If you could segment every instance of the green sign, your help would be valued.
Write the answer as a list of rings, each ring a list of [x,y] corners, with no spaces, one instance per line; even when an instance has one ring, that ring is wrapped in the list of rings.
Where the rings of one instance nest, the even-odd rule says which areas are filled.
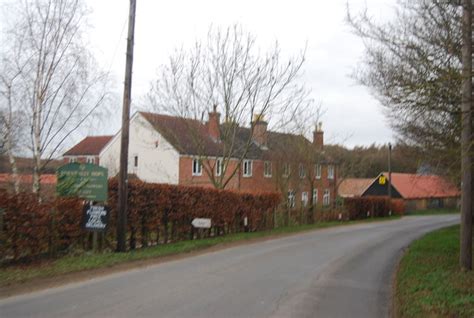
[[[59,196],[75,196],[83,198],[90,201],[107,201],[108,185],[108,172],[106,168],[93,164],[88,164],[70,163],[61,167],[57,171],[57,192]]]

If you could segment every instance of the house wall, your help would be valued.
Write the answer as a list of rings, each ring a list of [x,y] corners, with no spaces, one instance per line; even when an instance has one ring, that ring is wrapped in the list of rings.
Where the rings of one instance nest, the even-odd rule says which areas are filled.
[[[171,144],[156,131],[147,120],[138,113],[132,117],[130,124],[130,137],[129,146],[128,173],[137,175],[137,177],[146,182],[157,183],[179,184],[179,154],[171,145]],[[102,166],[107,167],[110,177],[117,175],[119,170],[120,150],[120,133],[118,133],[104,149],[100,156],[100,162]],[[138,165],[135,167],[135,156],[138,156]]]
[[[235,190],[246,192],[281,192],[286,200],[288,190],[295,191],[296,210],[301,207],[302,192],[308,192],[308,206],[310,205],[312,193],[309,181],[306,177],[302,179],[297,175],[290,175],[289,179],[278,175],[281,171],[278,166],[278,162],[272,162],[272,177],[264,177],[264,160],[253,160],[252,177],[243,177],[243,169],[240,167],[226,187],[226,189]],[[193,176],[192,173],[193,156],[181,156],[179,162],[179,167],[180,171],[179,178],[179,184],[185,185],[209,187],[214,187],[203,167],[201,176]],[[321,179],[314,179],[314,185],[318,190],[317,206],[322,208],[324,191],[327,188],[330,192],[330,201],[332,206],[335,200],[335,189],[337,177],[337,169],[334,179],[328,179],[327,166],[323,165]],[[230,160],[227,172],[227,178],[238,164],[238,160]],[[215,159],[206,159],[208,166],[215,166]],[[298,173],[297,166],[291,168],[292,173]]]
[[[450,197],[448,198],[427,198],[419,199],[405,200],[406,211],[417,211],[430,209],[449,208],[453,209],[459,207],[459,198]]]
[[[240,190],[247,192],[257,192],[255,191],[264,192],[270,192],[279,191],[276,183],[276,174],[275,163],[272,163],[272,177],[264,177],[264,160],[253,160],[252,177],[243,177],[243,169],[240,169]]]

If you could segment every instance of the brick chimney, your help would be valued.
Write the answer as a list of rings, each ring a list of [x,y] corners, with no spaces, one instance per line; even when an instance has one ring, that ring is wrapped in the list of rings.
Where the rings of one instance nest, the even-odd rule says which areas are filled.
[[[260,146],[265,147],[267,146],[268,138],[267,129],[268,123],[264,120],[263,115],[254,115],[254,118],[251,124],[253,128],[252,135],[252,141],[256,143],[256,144]]]
[[[219,127],[220,123],[220,113],[217,112],[217,105],[213,105],[213,111],[208,113],[209,117],[207,124],[207,127],[209,135],[216,141],[220,141],[220,131]]]
[[[316,149],[321,150],[323,150],[324,144],[324,133],[322,129],[322,122],[319,122],[314,132],[313,133],[313,143],[316,147]]]

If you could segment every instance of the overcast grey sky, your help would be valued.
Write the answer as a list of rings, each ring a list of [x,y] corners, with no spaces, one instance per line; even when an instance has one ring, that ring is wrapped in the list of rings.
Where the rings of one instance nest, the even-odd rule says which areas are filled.
[[[314,99],[321,102],[326,111],[323,120],[326,141],[330,143],[343,143],[347,146],[387,143],[394,138],[378,103],[364,87],[359,86],[348,76],[363,56],[363,45],[361,40],[351,33],[349,27],[345,24],[346,0],[319,1],[311,0],[232,0],[175,0],[171,1],[137,0],[133,90],[132,94],[134,103],[139,105],[140,99],[148,90],[150,81],[156,77],[158,67],[167,61],[174,48],[190,46],[198,39],[206,35],[210,25],[226,27],[237,22],[257,38],[257,44],[264,48],[277,40],[285,54],[295,54],[307,45],[306,62],[304,68],[304,79]],[[110,71],[115,81],[114,88],[119,95],[117,110],[111,117],[111,124],[93,133],[115,133],[119,128],[121,113],[121,99],[124,68],[127,24],[129,0],[87,0],[92,10],[90,21],[92,31],[89,39],[92,51],[103,68]],[[391,16],[395,0],[350,0],[350,6],[357,11],[367,6],[370,14],[380,21]]]

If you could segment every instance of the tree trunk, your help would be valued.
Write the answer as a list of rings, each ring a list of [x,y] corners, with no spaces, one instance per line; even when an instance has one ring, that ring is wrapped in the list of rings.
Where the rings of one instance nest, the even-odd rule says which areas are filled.
[[[7,150],[13,178],[15,195],[16,193],[17,195],[20,191],[20,183],[17,166],[16,164],[16,160],[13,153],[12,147],[11,132],[11,128],[9,133],[8,131],[8,134],[6,142]]]
[[[471,112],[472,104],[472,50],[471,46],[472,42],[472,6],[471,0],[463,0],[463,47],[462,51],[463,65],[462,73],[463,77],[462,104],[461,108],[462,110],[461,157],[462,182],[461,189],[462,196],[461,209],[460,240],[460,265],[461,269],[468,271],[472,270],[472,199],[471,195],[472,175],[471,147],[472,137],[471,133],[472,121],[472,116]]]

